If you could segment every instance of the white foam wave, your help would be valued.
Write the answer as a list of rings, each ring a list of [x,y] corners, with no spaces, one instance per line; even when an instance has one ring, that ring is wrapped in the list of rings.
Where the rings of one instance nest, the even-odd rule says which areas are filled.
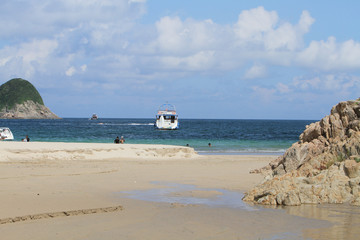
[[[137,126],[151,126],[149,125],[153,126],[155,124],[153,123],[130,123],[126,125]]]
[[[155,124],[153,123],[96,123],[99,125],[117,126],[152,126]]]
[[[281,155],[285,153],[286,149],[244,149],[242,150],[198,150],[196,151],[200,154],[209,154],[222,155],[220,154],[229,155],[235,155],[240,154],[238,155],[249,154],[268,154],[273,155],[271,154],[277,155]]]

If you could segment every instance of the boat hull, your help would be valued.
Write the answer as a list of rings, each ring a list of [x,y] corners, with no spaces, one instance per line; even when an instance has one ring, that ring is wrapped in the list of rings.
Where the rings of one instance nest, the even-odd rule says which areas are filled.
[[[9,128],[0,127],[0,140],[14,140],[14,137],[12,133]]]
[[[177,126],[167,127],[163,127],[159,126],[161,127],[155,125],[156,128],[160,130],[176,130],[180,127]]]
[[[171,118],[171,116],[169,117],[165,117],[167,116],[159,115],[157,119],[155,125],[156,128],[162,130],[175,130],[179,128],[179,124],[177,118],[175,120],[175,117]]]

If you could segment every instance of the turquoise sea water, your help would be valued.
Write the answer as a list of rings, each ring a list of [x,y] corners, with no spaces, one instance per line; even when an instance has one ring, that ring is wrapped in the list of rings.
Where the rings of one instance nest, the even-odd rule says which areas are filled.
[[[158,130],[154,128],[154,119],[101,119],[93,121],[83,118],[67,118],[58,120],[10,120],[0,119],[0,127],[9,127],[13,133],[16,141],[20,141],[25,135],[29,135],[31,141],[68,142],[81,142],[112,143],[116,136],[124,136],[126,143],[139,144],[162,144],[186,146],[188,144],[200,153],[224,154],[261,153],[279,153],[283,152],[295,142],[307,124],[314,122],[316,120],[234,120],[180,119],[180,129],[172,131]],[[207,145],[211,142],[211,148]]]

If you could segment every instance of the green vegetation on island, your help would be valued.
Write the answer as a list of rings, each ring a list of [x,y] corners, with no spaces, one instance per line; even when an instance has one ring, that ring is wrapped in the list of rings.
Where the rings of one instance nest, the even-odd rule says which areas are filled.
[[[30,100],[34,102],[39,104],[44,105],[42,98],[39,93],[36,89],[29,81],[19,78],[14,78],[16,79],[12,79],[0,86],[0,111],[5,108],[12,109],[17,104],[22,104],[27,101]]]

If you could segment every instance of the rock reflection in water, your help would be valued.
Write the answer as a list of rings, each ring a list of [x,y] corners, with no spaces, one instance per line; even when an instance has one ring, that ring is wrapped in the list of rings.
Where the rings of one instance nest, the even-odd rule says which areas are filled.
[[[138,190],[122,192],[128,198],[156,202],[162,202],[176,204],[197,204],[206,205],[211,207],[234,208],[241,211],[233,211],[247,218],[249,222],[256,222],[259,227],[257,236],[261,239],[271,240],[276,239],[307,239],[311,240],[352,239],[359,239],[360,233],[360,208],[355,206],[336,204],[289,206],[270,206],[249,204],[242,201],[243,193],[220,189],[204,188],[199,188],[193,185],[163,182],[151,182],[157,187],[147,190]],[[249,224],[243,221],[242,226]],[[270,228],[272,232],[267,232]],[[260,226],[268,226],[264,228]]]
[[[322,229],[311,229],[305,230],[305,235],[311,239],[328,239],[359,239],[360,233],[360,207],[352,206],[344,204],[325,204],[323,205],[305,205],[289,207],[284,207],[289,214],[309,218],[323,220],[327,220],[333,224],[330,228]]]

